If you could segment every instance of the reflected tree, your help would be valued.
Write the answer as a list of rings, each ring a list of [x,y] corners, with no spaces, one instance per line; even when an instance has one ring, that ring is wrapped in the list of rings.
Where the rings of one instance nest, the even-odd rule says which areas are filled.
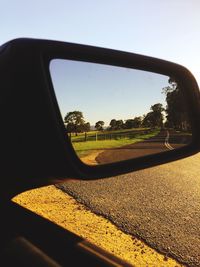
[[[135,119],[129,119],[125,121],[124,128],[128,129],[137,128],[141,127],[142,123],[142,117],[140,116],[138,117],[133,118]]]
[[[144,114],[143,122],[143,126],[148,127],[155,128],[157,127],[162,128],[163,126],[163,113],[164,109],[162,105],[163,104],[158,103],[153,105],[152,105],[150,109],[151,111],[145,115]]]
[[[124,128],[124,124],[123,120],[117,120],[116,123],[116,130],[119,130]]]
[[[190,126],[187,108],[183,94],[182,90],[181,89],[178,85],[178,84],[174,78],[169,78],[169,86],[168,86],[164,88],[163,89],[164,94],[165,92],[167,105],[166,110],[166,120],[167,118],[165,125],[166,127],[173,128],[178,130],[185,131],[190,130]]]
[[[113,119],[111,120],[109,126],[110,124],[109,130],[120,130],[124,128],[124,124],[123,120],[119,120]]]
[[[113,130],[117,129],[116,128],[116,126],[117,122],[116,124],[117,120],[116,119],[112,119],[110,122],[109,126],[111,127],[108,129]]]
[[[83,115],[84,114],[80,111],[71,111],[73,112],[68,112],[64,118],[64,122],[66,126],[67,132],[70,133],[75,133],[77,136],[77,133],[89,131],[90,129],[90,124],[88,121],[86,124]]]
[[[105,123],[103,122],[105,121],[100,121],[96,122],[95,126],[96,130],[101,131],[103,130],[103,127]]]

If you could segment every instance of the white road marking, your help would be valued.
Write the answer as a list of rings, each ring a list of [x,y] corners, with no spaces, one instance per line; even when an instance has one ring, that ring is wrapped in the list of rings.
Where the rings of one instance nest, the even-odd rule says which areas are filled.
[[[174,149],[169,143],[169,131],[167,131],[167,135],[165,139],[165,145],[169,150],[173,150]]]

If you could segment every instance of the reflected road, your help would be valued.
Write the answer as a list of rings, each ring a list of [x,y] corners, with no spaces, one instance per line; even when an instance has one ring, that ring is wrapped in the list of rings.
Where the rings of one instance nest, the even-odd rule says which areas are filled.
[[[149,139],[133,144],[124,146],[119,148],[107,149],[101,153],[96,157],[96,162],[97,160],[98,164],[102,164],[120,161],[139,157],[143,156],[162,152],[174,149],[174,148],[178,148],[190,142],[191,136],[171,130],[162,130],[158,135]]]

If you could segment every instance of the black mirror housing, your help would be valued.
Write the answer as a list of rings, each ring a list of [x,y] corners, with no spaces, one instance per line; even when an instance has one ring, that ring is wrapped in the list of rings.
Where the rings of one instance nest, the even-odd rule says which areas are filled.
[[[7,43],[0,48],[0,88],[1,102],[0,106],[2,115],[0,136],[1,158],[1,176],[15,184],[15,194],[27,189],[50,183],[62,181],[69,178],[78,179],[97,179],[121,174],[144,168],[153,166],[185,157],[198,152],[200,148],[200,95],[198,85],[191,73],[185,68],[176,64],[155,58],[119,51],[108,49],[76,44],[53,41],[32,39],[17,39]],[[62,119],[57,102],[49,70],[49,64],[52,59],[70,59],[80,61],[90,62],[137,69],[175,77],[181,86],[185,98],[188,106],[188,112],[190,117],[193,137],[192,142],[188,145],[173,151],[173,150],[158,154],[104,165],[90,166],[83,163],[76,155],[70,141],[67,137]]]

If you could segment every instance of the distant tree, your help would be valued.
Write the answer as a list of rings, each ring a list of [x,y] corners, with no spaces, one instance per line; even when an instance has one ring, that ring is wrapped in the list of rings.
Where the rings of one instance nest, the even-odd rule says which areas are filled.
[[[84,127],[84,132],[86,132],[90,131],[91,127],[89,122],[87,122],[86,124],[85,122],[83,129]]]
[[[71,111],[73,112],[68,112],[64,118],[64,121],[66,125],[67,132],[71,133],[74,132],[77,136],[77,133],[86,131],[87,129],[87,132],[90,127],[89,123],[85,123],[83,115],[84,114],[80,111]]]
[[[128,119],[127,121],[126,119],[124,126],[126,129],[130,129],[133,128],[134,122],[134,120],[132,119]]]
[[[124,124],[123,120],[119,120],[113,119],[111,120],[109,126],[110,124],[109,130],[119,130],[124,128]]]
[[[147,113],[145,116],[144,114],[143,122],[144,123],[142,123],[144,127],[148,127],[152,128],[155,127],[155,121],[153,112],[151,112]]]
[[[74,124],[70,123],[66,124],[65,125],[66,129],[68,133],[70,133],[74,132]]]
[[[143,126],[147,127],[151,127],[153,128],[158,127],[162,127],[163,125],[163,116],[162,112],[164,111],[162,104],[158,103],[150,107],[151,111],[144,116],[143,122]]]
[[[116,123],[116,130],[119,130],[124,128],[124,124],[123,120],[117,120]]]
[[[116,124],[117,120],[115,119],[113,119],[111,120],[109,126],[110,124],[110,130],[115,130],[116,128]]]
[[[156,114],[159,114],[157,115],[161,116],[160,113],[161,115],[162,111],[164,111],[163,105],[159,103],[152,105],[150,109]]]
[[[142,119],[143,120],[141,116],[137,117],[134,117],[136,118],[126,120],[124,124],[124,128],[129,129],[133,128],[137,128],[141,127],[142,123]]]
[[[103,127],[105,123],[103,122],[105,121],[100,121],[96,122],[95,126],[96,130],[101,131],[103,130]]]
[[[137,128],[141,127],[142,122],[142,118],[140,115],[139,117],[135,117],[133,120],[133,128]]]

